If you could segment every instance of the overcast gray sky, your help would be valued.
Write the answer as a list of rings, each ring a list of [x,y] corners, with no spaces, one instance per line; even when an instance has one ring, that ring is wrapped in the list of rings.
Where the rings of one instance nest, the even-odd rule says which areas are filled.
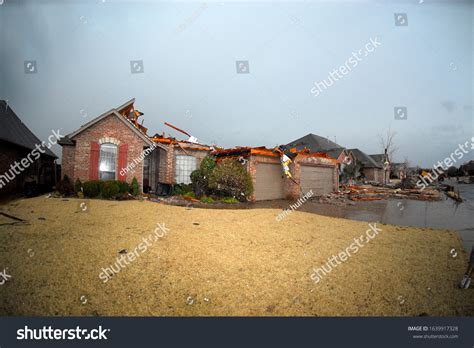
[[[150,135],[163,131],[182,137],[162,123],[168,121],[186,130],[204,142],[216,142],[222,146],[249,145],[273,146],[291,141],[311,132],[331,139],[348,148],[356,147],[368,153],[381,153],[378,136],[390,127],[396,132],[397,152],[394,160],[402,161],[406,157],[414,164],[429,166],[444,158],[473,136],[473,91],[474,1],[306,1],[292,2],[250,1],[230,2],[212,1],[202,2],[85,0],[77,1],[0,0],[0,99],[7,99],[10,105],[37,136],[45,140],[53,128],[68,133],[105,111],[135,96],[137,108],[145,113],[145,123]],[[347,62],[352,53],[364,48],[371,38],[381,44],[372,52],[360,58],[357,65],[316,97],[310,92],[316,82],[326,80],[331,72]],[[131,74],[130,60],[143,60],[143,73]],[[398,106],[407,107],[407,120],[395,120],[394,109]],[[236,61],[248,61],[249,73],[237,73]],[[36,61],[36,74],[25,74],[25,61]],[[462,162],[473,158],[472,151]],[[395,13],[407,14],[396,19]]]

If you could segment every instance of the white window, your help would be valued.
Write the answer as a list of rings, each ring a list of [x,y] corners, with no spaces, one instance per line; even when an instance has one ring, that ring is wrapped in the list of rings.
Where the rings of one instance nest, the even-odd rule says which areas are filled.
[[[184,155],[176,155],[175,179],[176,183],[181,184],[187,184],[191,183],[190,175],[193,171],[197,169],[197,158],[192,156]]]
[[[109,143],[100,144],[99,174],[99,180],[116,180],[117,156],[117,146]]]

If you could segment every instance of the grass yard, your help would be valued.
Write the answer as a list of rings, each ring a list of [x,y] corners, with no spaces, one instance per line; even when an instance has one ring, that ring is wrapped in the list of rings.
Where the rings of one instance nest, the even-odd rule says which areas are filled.
[[[310,278],[312,269],[326,263],[327,258],[344,250],[369,228],[367,223],[327,217],[301,212],[294,212],[279,223],[274,217],[282,210],[273,209],[231,210],[191,209],[143,201],[112,201],[90,200],[83,212],[78,199],[39,198],[19,200],[0,206],[0,211],[25,219],[28,223],[6,224],[16,222],[0,216],[0,273],[4,268],[11,277],[0,288],[0,315],[133,316],[393,316],[444,315],[451,316],[474,315],[474,289],[460,290],[456,288],[466,268],[467,257],[456,233],[451,231],[380,225],[382,232],[345,262],[337,266],[316,285]],[[170,231],[152,244],[132,262],[105,283],[99,277],[102,269],[114,264],[125,248],[131,254],[143,240],[155,231],[157,223],[164,223]],[[457,253],[455,258],[450,251],[454,248]]]

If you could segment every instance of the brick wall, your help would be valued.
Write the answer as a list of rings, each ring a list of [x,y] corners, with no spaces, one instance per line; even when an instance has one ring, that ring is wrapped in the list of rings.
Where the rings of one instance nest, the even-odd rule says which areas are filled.
[[[91,146],[91,142],[99,142],[100,138],[109,137],[117,140],[122,144],[128,144],[127,159],[127,165],[140,157],[145,146],[147,146],[146,142],[128,127],[114,115],[110,115],[77,135],[72,140],[76,141],[76,146],[63,146],[63,158],[62,162],[63,174],[72,173],[71,177],[75,180],[78,178],[82,181],[89,181],[89,171]],[[134,168],[128,171],[126,175],[126,181],[130,183],[135,176],[140,186],[142,185],[143,175],[143,161],[138,161]],[[117,176],[119,170],[117,169]]]
[[[73,183],[75,180],[74,166],[75,160],[75,146],[69,145],[63,145],[62,148],[62,154],[61,175],[61,180],[64,175],[67,175],[71,180]]]

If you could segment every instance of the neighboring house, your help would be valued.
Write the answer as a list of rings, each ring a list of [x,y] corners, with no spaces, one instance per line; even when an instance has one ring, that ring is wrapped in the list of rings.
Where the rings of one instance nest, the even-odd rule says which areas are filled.
[[[382,175],[378,178],[380,180],[375,180],[381,183],[389,183],[390,181],[390,172],[391,168],[390,161],[388,157],[388,154],[386,152],[382,154],[375,154],[369,155],[378,165],[382,167],[383,171]]]
[[[331,157],[337,160],[339,174],[342,174],[345,165],[352,163],[354,160],[352,154],[339,144],[335,143],[324,137],[319,136],[315,134],[310,133],[303,137],[293,141],[287,144],[290,148],[295,148],[298,150],[310,149],[309,150],[314,153],[325,153]]]
[[[35,186],[35,190],[44,191],[50,190],[56,184],[56,165],[55,161],[57,157],[51,150],[46,147],[42,147],[42,151],[38,151],[37,146],[42,146],[42,141],[39,140],[18,117],[8,104],[4,100],[0,100],[0,193],[1,196],[22,192],[24,191],[26,185],[31,186]],[[15,169],[17,173],[10,167],[16,163],[20,163],[23,170]],[[30,154],[35,150],[36,156]]]
[[[463,176],[470,176],[474,175],[474,160],[472,160],[460,166],[459,171],[460,175]]]
[[[390,166],[390,176],[391,178],[402,179],[406,178],[408,173],[408,169],[405,163],[391,163]]]
[[[152,138],[147,135],[147,129],[138,123],[138,118],[143,114],[136,110],[134,106],[135,98],[122,105],[108,111],[97,117],[61,139],[59,143],[63,147],[62,172],[74,181],[78,178],[82,181],[95,180],[117,180],[131,182],[135,176],[144,192],[153,191],[160,193],[168,193],[172,185],[178,183],[190,183],[189,174],[198,167],[201,160],[210,151],[209,147],[184,141],[178,141],[173,138],[156,135]]]
[[[337,164],[335,160],[323,154],[310,153],[309,151],[295,151],[296,157],[292,159],[292,164],[289,166],[294,180],[289,179],[284,176],[280,158],[281,154],[273,150],[262,147],[236,147],[229,149],[220,149],[212,152],[218,161],[223,158],[235,158],[246,167],[252,178],[254,189],[254,194],[249,198],[253,201],[280,199],[297,199],[312,190],[314,196],[326,194],[334,191],[338,189],[338,177]]]
[[[361,173],[364,178],[369,181],[373,181],[381,183],[386,183],[386,170],[384,170],[383,165],[376,161],[370,156],[358,149],[348,149],[352,153],[356,160],[361,166]]]

